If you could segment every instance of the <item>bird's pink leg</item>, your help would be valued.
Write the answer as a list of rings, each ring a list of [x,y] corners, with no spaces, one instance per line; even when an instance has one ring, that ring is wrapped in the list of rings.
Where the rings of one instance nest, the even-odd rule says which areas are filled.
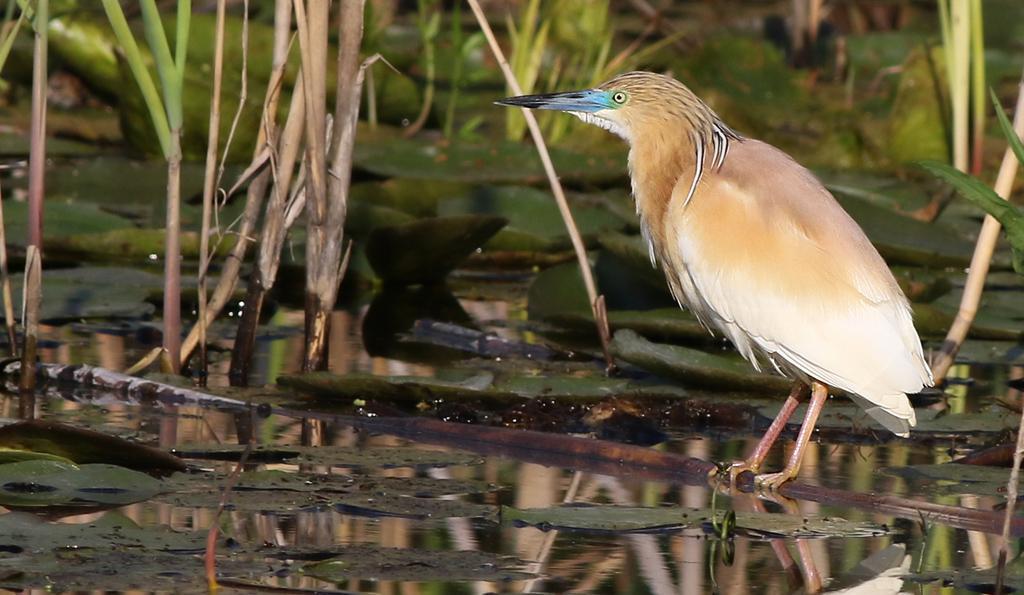
[[[743,461],[733,463],[729,468],[729,478],[730,484],[734,484],[737,477],[743,472],[750,471],[756,475],[770,450],[808,390],[807,386],[801,382],[797,382],[792,388],[790,393],[776,417],[749,457]]]
[[[811,398],[794,448],[783,470],[778,473],[760,475],[755,478],[755,485],[762,490],[774,491],[783,484],[797,476],[803,457],[819,416],[828,397],[828,386],[815,381],[812,385]]]

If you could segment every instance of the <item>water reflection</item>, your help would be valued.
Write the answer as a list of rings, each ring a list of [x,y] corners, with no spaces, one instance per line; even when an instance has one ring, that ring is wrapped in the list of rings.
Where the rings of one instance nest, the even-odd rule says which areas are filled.
[[[872,578],[854,572],[865,559],[884,555],[897,574],[908,566],[920,571],[991,566],[995,536],[899,521],[893,534],[873,538],[765,540],[736,536],[731,564],[712,548],[712,539],[675,532],[628,535],[573,531],[552,531],[459,518],[421,519],[345,514],[332,510],[311,510],[288,514],[226,513],[220,522],[227,533],[244,542],[317,547],[371,543],[382,547],[489,551],[514,557],[540,576],[534,580],[505,583],[475,581],[456,585],[350,579],[335,585],[294,572],[301,562],[285,562],[293,570],[263,581],[271,586],[410,594],[446,592],[537,592],[695,594],[717,589],[722,593],[788,593],[801,588],[813,593],[818,585],[855,585]],[[195,407],[129,406],[93,393],[86,400],[42,399],[28,404],[9,394],[0,401],[5,417],[59,418],[153,441],[163,447],[231,443],[329,445],[353,448],[417,445],[392,436],[370,435],[333,423],[272,417],[265,419]],[[620,505],[709,507],[710,491],[704,488],[572,472],[566,469],[492,457],[479,464],[433,468],[377,469],[370,474],[381,477],[473,480],[502,486],[497,491],[474,495],[443,497],[539,509],[567,502],[579,504],[608,502]],[[878,473],[880,466],[949,461],[951,446],[896,442],[883,446],[812,444],[804,461],[803,479],[860,491],[902,494],[986,509],[1001,504],[996,497],[916,495],[907,480]],[[369,307],[334,312],[329,363],[335,373],[359,371],[385,375],[431,375],[435,367],[370,355],[362,347]],[[76,334],[68,327],[47,327],[45,337],[53,342],[41,352],[48,362],[94,362],[109,368],[123,368],[151,347],[140,335],[104,333]],[[89,523],[106,514],[120,513],[143,525],[159,525],[185,531],[205,530],[215,521],[212,509],[146,502],[103,513],[64,517],[62,523]],[[258,341],[254,384],[270,383],[280,373],[295,370],[301,364],[302,337],[294,333],[271,333]],[[696,433],[678,433],[659,448],[707,460],[728,460],[753,447],[754,437],[716,441]],[[768,505],[771,510],[801,515],[832,515],[893,525],[893,518],[849,509],[834,510],[809,502]],[[518,312],[506,304],[464,301],[459,306],[478,320],[515,320]],[[355,471],[341,467],[277,464],[250,467],[342,475]],[[991,386],[964,388],[944,407],[969,408]],[[717,503],[738,510],[761,510],[766,504],[747,495]],[[303,314],[281,309],[270,323],[281,328],[301,326]],[[226,385],[227,356],[213,358],[210,385]],[[889,575],[865,593],[897,592],[904,582]],[[774,451],[767,465],[781,466],[785,452]],[[498,330],[508,338],[521,338],[513,326],[504,326]],[[940,592],[939,586],[927,585],[917,592]],[[211,465],[226,473],[229,463]],[[1016,390],[1005,398],[1019,400]]]

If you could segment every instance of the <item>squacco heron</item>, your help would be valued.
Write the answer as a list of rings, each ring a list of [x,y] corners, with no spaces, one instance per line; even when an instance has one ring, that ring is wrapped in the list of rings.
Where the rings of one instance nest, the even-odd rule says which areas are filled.
[[[907,300],[887,266],[855,221],[848,215],[814,175],[776,147],[735,133],[685,85],[670,77],[647,72],[631,72],[618,76],[595,88],[571,92],[513,97],[498,101],[501,105],[564,111],[623,137],[629,145],[628,163],[632,192],[652,263],[661,263],[671,292],[709,331],[723,334],[757,370],[770,369],[796,381],[782,409],[748,458],[729,467],[729,482],[745,471],[753,472],[758,488],[772,490],[795,477],[830,388],[843,390],[887,429],[903,437],[915,423],[915,413],[907,396],[933,384]],[[808,391],[811,398],[793,450],[781,473],[758,474],[771,447]]]

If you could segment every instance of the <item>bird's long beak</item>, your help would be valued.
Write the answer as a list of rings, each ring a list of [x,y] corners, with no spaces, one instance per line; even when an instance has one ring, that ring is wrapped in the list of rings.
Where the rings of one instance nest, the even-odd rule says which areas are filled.
[[[510,97],[496,101],[496,104],[506,106],[574,112],[595,112],[609,108],[607,93],[598,89],[584,90],[558,93]]]

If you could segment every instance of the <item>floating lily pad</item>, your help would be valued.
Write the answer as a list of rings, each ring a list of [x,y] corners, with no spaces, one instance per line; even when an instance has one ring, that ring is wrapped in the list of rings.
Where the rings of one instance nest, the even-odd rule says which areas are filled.
[[[940,223],[927,223],[895,212],[862,199],[840,192],[836,196],[842,206],[858,223],[881,254],[890,263],[933,266],[963,266],[969,264],[973,249],[973,244],[954,230]]]
[[[47,250],[51,241],[77,234],[90,234],[130,228],[134,226],[129,220],[104,210],[95,204],[53,200],[46,202],[45,221]],[[27,221],[27,203],[7,200],[6,196],[3,203],[4,217],[6,223],[6,238],[10,245],[24,246],[27,240],[27,226],[10,223]]]
[[[528,525],[546,529],[575,530],[623,533],[675,531],[691,528],[709,531],[713,518],[723,518],[725,511],[674,507],[652,508],[603,505],[574,505],[534,509],[518,509],[504,505],[501,510],[502,522]],[[739,534],[760,538],[867,537],[883,535],[889,532],[887,527],[868,522],[856,522],[834,517],[820,517],[754,512],[736,512],[736,530]]]
[[[972,494],[1005,498],[1010,472],[1009,468],[951,463],[944,464],[926,464],[901,467],[886,467],[882,471],[887,474],[904,478],[909,481],[929,483],[929,492],[940,494]],[[1024,487],[1023,480],[1017,489]]]
[[[993,341],[969,340],[962,345],[957,355],[957,361],[969,363],[988,364],[1024,364],[1024,344],[1006,341]]]
[[[514,251],[542,251],[552,249],[568,249],[570,245],[564,221],[550,192],[529,187],[506,186],[502,187],[482,187],[465,196],[444,200],[438,206],[438,213],[442,215],[471,214],[485,214],[502,216],[509,221],[509,225],[488,242],[488,249]],[[578,198],[572,206],[573,217],[582,236],[589,236],[610,229],[620,229],[626,226],[625,221],[605,209],[581,204],[582,200]]]
[[[671,341],[695,341],[711,339],[711,334],[688,312],[679,308],[660,309],[637,311],[612,311],[608,313],[609,326],[613,332],[628,329],[643,335]],[[546,322],[570,329],[584,331],[593,331],[594,326],[593,317],[588,313],[571,312],[545,317]]]
[[[482,517],[492,513],[479,505],[456,499],[438,499],[443,496],[483,493],[492,489],[483,483],[424,477],[408,478],[290,472],[280,470],[246,471],[238,478],[227,506],[234,512],[293,513],[303,510],[350,506],[354,510],[364,510],[369,515],[408,516],[420,518],[461,516]],[[219,490],[211,490],[211,486],[225,485],[226,477],[219,474],[193,473],[179,473],[165,480],[163,493],[156,500],[177,506],[217,508],[221,496]]]
[[[369,494],[351,493],[341,497],[333,504],[336,510],[349,515],[379,517],[397,517],[420,520],[454,518],[466,518],[479,519],[496,522],[498,517],[498,506],[478,504],[456,499],[437,499],[410,497],[384,493]]]
[[[632,330],[622,330],[615,333],[612,343],[612,350],[615,357],[660,375],[681,380],[688,384],[721,389],[734,389],[787,394],[792,382],[784,378],[755,372],[751,366],[737,355],[714,354],[675,345],[652,343]]]
[[[534,146],[526,143],[489,143],[485,145],[476,145],[459,142],[440,144],[421,139],[405,139],[383,134],[373,135],[361,134],[356,142],[354,163],[358,167],[381,176],[482,183],[537,183],[546,179]],[[585,181],[597,184],[626,178],[626,163],[623,146],[621,150],[607,150],[600,154],[588,155],[554,147],[550,152],[560,178],[569,181]]]
[[[40,318],[45,321],[62,321],[103,318],[142,318],[150,316],[155,310],[154,306],[146,301],[153,291],[162,292],[163,282],[159,276],[139,270],[114,267],[81,267],[83,268],[46,270],[43,275],[43,301]],[[15,312],[21,312],[22,274],[12,277]]]
[[[348,448],[328,446],[314,447],[277,447],[257,446],[248,457],[250,462],[282,463],[324,465],[335,467],[378,468],[417,467],[439,467],[459,465],[476,465],[483,462],[479,456],[468,453],[446,450],[427,450],[409,447],[382,447]],[[212,445],[208,447],[191,445],[187,448],[177,449],[173,453],[184,459],[238,461],[245,448],[237,445]]]
[[[303,574],[324,580],[338,582],[354,579],[368,579],[390,581],[489,581],[501,583],[531,578],[535,576],[524,571],[521,563],[512,558],[473,550],[461,551],[381,548],[361,545],[345,547],[342,554],[332,559],[307,565],[302,568]]]
[[[458,381],[439,380],[435,378],[399,376],[385,377],[362,374],[336,375],[324,372],[279,376],[277,381],[281,385],[325,399],[355,399],[413,403],[426,402],[442,399],[458,399],[462,398],[479,399],[495,398],[503,399],[513,397],[492,388],[493,375],[474,376]]]
[[[118,466],[102,464],[75,465],[53,460],[38,459],[0,465],[0,504],[10,507],[88,506],[95,505],[122,505],[147,500],[159,492],[161,488],[160,482],[147,475]]]
[[[377,228],[370,234],[366,249],[366,254],[374,270],[385,283],[408,285],[439,282],[473,251],[481,246],[508,222],[504,218],[480,215],[467,215],[423,219],[399,226]]]
[[[185,470],[185,465],[181,460],[159,449],[128,441],[122,438],[83,428],[42,420],[30,420],[7,425],[0,428],[0,447],[21,449],[50,454],[79,464],[94,463],[104,463],[137,470],[176,471]]]
[[[97,520],[75,523],[48,523],[28,513],[11,512],[0,516],[0,583],[6,589],[20,590],[32,587],[58,592],[94,590],[156,590],[174,592],[206,590],[201,553],[205,546],[207,532],[182,533],[159,527],[142,528],[123,515],[108,512]],[[247,560],[232,556],[216,561],[219,577],[271,576],[281,565],[270,562],[262,556]],[[17,569],[18,573],[4,574],[8,569]]]
[[[945,128],[947,118],[939,89],[946,88],[943,48],[936,47],[932,49],[924,48],[911,52],[902,67],[896,97],[888,120],[890,127],[885,146],[890,157],[898,163],[910,162],[926,159],[947,160],[949,156],[948,134]]]
[[[935,190],[934,184],[929,188],[925,184],[870,171],[861,171],[845,169],[837,170],[815,170],[815,173],[832,194],[847,196],[863,200],[872,204],[901,213],[907,214],[927,206],[931,200],[931,191]]]

